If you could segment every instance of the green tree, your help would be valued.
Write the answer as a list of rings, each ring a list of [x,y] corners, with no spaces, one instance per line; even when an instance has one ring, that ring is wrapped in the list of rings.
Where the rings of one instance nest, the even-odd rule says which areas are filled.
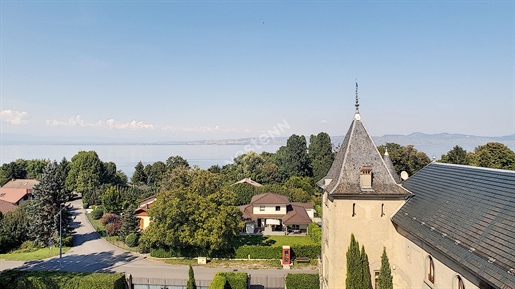
[[[35,159],[31,160],[28,160],[26,163],[27,178],[32,179],[40,179],[40,178],[42,174],[43,170],[49,162],[49,160],[44,160]]]
[[[159,187],[161,183],[162,179],[165,174],[167,170],[167,168],[166,164],[160,161],[158,161],[154,163],[150,165],[150,164],[146,166],[145,167],[144,171],[147,177],[147,184],[151,186],[154,186]]]
[[[29,240],[29,235],[30,233],[28,229],[30,224],[29,219],[26,212],[27,206],[19,206],[13,211],[6,213],[0,220],[0,253],[4,253],[9,251],[18,247],[25,241]]]
[[[490,142],[486,144],[475,148],[474,153],[469,155],[470,159],[470,165],[491,168],[500,169],[515,170],[515,152],[514,152],[502,143],[494,142]]]
[[[147,247],[169,247],[178,252],[190,255],[208,255],[214,252],[231,248],[231,243],[239,234],[242,227],[240,223],[241,217],[241,211],[234,205],[236,198],[235,194],[225,189],[220,175],[196,168],[190,171],[178,168],[172,171],[172,177],[176,178],[178,182],[170,182],[168,189],[157,194],[157,199],[149,210],[150,217],[154,220],[142,234],[140,241]]]
[[[64,236],[71,234],[72,229],[70,225],[72,220],[69,205],[63,205],[69,198],[65,189],[64,182],[58,169],[58,165],[55,161],[48,163],[44,170],[39,184],[34,186],[32,193],[34,199],[29,204],[28,215],[30,219],[29,229],[36,242],[46,244],[49,242],[56,244],[59,240],[60,219],[61,220],[62,230]]]
[[[102,179],[102,163],[95,151],[81,151],[72,157],[67,177],[65,183],[67,190],[76,192],[82,194],[89,193],[96,190],[100,186]]]
[[[280,147],[275,156],[276,163],[278,164],[279,169],[282,179],[286,180],[292,176],[311,176],[312,174],[308,155],[307,150],[306,140],[304,136],[299,136],[294,134],[288,138],[286,146]]]
[[[166,162],[166,166],[169,171],[171,171],[176,168],[180,166],[182,166],[188,169],[190,169],[190,167],[188,161],[180,156],[176,155],[178,156],[172,156],[168,158]]]
[[[123,208],[123,200],[122,193],[115,187],[111,186],[106,190],[102,196],[102,203],[104,208],[104,212],[109,213],[120,214]]]
[[[313,178],[317,181],[325,177],[330,168],[332,164],[334,159],[334,155],[332,151],[332,146],[330,137],[326,132],[322,132],[317,135],[311,135],[308,150],[308,155],[310,159],[313,172]]]
[[[349,247],[347,253],[346,252],[347,266],[346,289],[361,289],[362,271],[363,273],[362,266],[361,257],[360,253],[359,244],[356,240],[353,234],[351,234],[351,239]]]
[[[212,166],[208,168],[208,171],[212,173],[221,173],[222,168],[218,165],[212,165]]]
[[[386,148],[390,157],[397,173],[400,174],[400,172],[405,171],[410,175],[412,175],[427,165],[432,161],[430,159],[425,153],[417,151],[412,144],[405,147],[395,143],[386,143],[385,145],[378,146],[378,149],[382,156],[385,152]]]
[[[134,213],[135,209],[134,207],[127,207],[129,208],[125,209],[122,215],[122,226],[120,230],[120,236],[124,241],[126,237],[132,233],[136,233],[138,232],[139,224],[139,218],[136,217],[135,212]]]
[[[244,184],[236,184],[229,186],[228,185],[228,189],[236,195],[236,202],[233,204],[238,206],[243,205],[249,204],[253,196],[257,194],[257,192],[256,187],[253,186],[248,184],[242,183]]]
[[[457,145],[456,145],[446,154],[442,154],[440,162],[447,163],[464,165],[468,165],[469,162],[467,158],[467,151],[465,150],[461,147]]]
[[[186,288],[189,289],[195,289],[197,288],[195,280],[194,273],[193,269],[191,265],[189,265],[189,270],[188,274],[189,276]]]
[[[131,182],[134,184],[139,185],[148,183],[147,182],[147,177],[144,171],[144,167],[141,161],[139,161],[137,165],[135,167],[135,171],[132,176],[131,178]]]
[[[365,289],[371,289],[372,287],[370,268],[367,254],[366,254],[364,246],[362,246],[360,255],[361,267],[361,278],[360,287],[358,288]]]
[[[386,252],[386,248],[384,246],[383,252],[381,258],[381,264],[378,279],[377,289],[393,289],[393,277],[391,271],[389,260]]]
[[[26,163],[23,159],[19,159],[13,162],[3,164],[0,171],[0,185],[2,186],[6,183],[12,179],[25,179],[27,175],[26,167]]]

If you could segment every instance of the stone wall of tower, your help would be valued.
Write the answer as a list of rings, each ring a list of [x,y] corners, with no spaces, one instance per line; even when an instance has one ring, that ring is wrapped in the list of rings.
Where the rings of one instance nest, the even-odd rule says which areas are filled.
[[[379,271],[381,264],[381,253],[385,246],[392,270],[394,289],[418,289],[457,288],[456,280],[459,275],[466,289],[478,289],[479,280],[472,275],[460,270],[460,265],[437,253],[419,240],[412,241],[405,237],[406,232],[398,232],[389,218],[404,204],[404,200],[368,200],[334,199],[328,198],[328,194],[324,192],[322,205],[323,213],[322,240],[322,269],[321,273],[322,285],[324,289],[344,289],[346,277],[346,255],[350,242],[350,235],[354,234],[360,245],[364,245],[369,261],[372,283],[374,284],[375,271]],[[427,260],[430,255],[434,261],[435,276],[434,283],[429,282],[427,275]]]

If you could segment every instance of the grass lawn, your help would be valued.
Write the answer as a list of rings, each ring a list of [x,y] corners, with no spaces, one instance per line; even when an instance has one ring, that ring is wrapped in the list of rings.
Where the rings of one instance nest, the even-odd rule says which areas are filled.
[[[90,217],[91,213],[86,213],[86,215],[93,226],[97,232],[104,231],[105,233],[105,227],[99,220],[95,220]]]
[[[288,246],[297,245],[305,245],[316,244],[309,236],[271,236],[255,235],[253,236],[241,236],[235,245],[239,247],[243,245],[250,245],[273,246],[278,246],[280,247],[284,245],[290,245]]]
[[[4,254],[0,254],[0,259],[7,260],[27,261],[34,260],[39,260],[59,255],[59,247],[49,247],[51,248],[29,249],[19,250]],[[63,253],[67,252],[71,247],[63,247]]]
[[[105,227],[99,220],[95,220],[91,218],[90,214],[86,214],[89,220],[98,233],[103,237],[109,242],[114,245],[123,249],[126,250],[133,252],[137,252],[139,251],[137,247],[130,247],[126,245],[123,241],[118,240],[118,236],[106,236],[105,231]]]

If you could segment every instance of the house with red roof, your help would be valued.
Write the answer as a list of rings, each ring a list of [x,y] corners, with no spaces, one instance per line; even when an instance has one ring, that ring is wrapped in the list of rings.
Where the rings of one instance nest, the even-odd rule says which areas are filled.
[[[39,184],[39,181],[32,179],[13,179],[0,188],[0,200],[10,203],[16,206],[22,205],[26,203],[32,199],[32,195],[33,187],[37,184]]]
[[[306,233],[308,224],[313,222],[314,214],[314,206],[310,203],[302,203],[290,202],[287,196],[270,192],[264,194],[254,195],[249,205],[238,206],[242,212],[242,217],[246,222],[244,232],[250,234],[260,232],[264,234]]]

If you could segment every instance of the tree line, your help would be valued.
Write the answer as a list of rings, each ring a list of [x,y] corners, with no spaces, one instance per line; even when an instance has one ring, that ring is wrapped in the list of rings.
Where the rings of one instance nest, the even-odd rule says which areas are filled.
[[[113,214],[119,217],[112,233],[125,237],[134,233],[130,243],[135,244],[140,237],[137,226],[137,219],[122,216],[132,215],[140,200],[157,194],[157,201],[149,213],[156,222],[141,237],[144,247],[175,246],[182,251],[192,249],[214,251],[224,248],[242,227],[241,222],[229,222],[230,216],[237,220],[239,212],[236,206],[248,204],[254,195],[270,192],[286,195],[291,202],[312,202],[317,212],[321,214],[320,190],[314,183],[326,175],[337,153],[328,134],[323,132],[309,137],[309,144],[304,136],[293,135],[274,153],[266,152],[258,153],[251,151],[235,158],[233,163],[223,166],[214,165],[205,170],[190,166],[187,160],[179,156],[171,156],[166,160],[144,165],[139,161],[130,180],[122,171],[117,170],[115,162],[102,162],[95,151],[79,151],[69,162],[65,157],[59,162],[47,160],[17,160],[0,166],[0,181],[1,185],[14,178],[35,178],[41,182],[33,190],[34,202],[29,205],[21,206],[15,211],[0,217],[0,243],[3,251],[20,247],[24,242],[29,241],[39,246],[58,242],[56,238],[59,226],[58,214],[62,214],[64,236],[70,236],[70,208],[62,204],[71,199],[74,193],[82,197],[83,207],[95,206],[96,215]],[[457,146],[441,157],[442,162],[473,165],[515,170],[515,153],[500,143],[489,143],[478,147],[472,152],[468,152]],[[406,171],[411,175],[431,162],[425,153],[417,151],[412,145],[404,146],[393,143],[387,143],[377,148],[382,155],[387,150],[397,172]],[[239,180],[249,177],[263,185],[256,187],[245,184],[234,184]],[[159,240],[158,235],[174,226],[175,234],[167,239]],[[201,223],[217,223],[216,227],[205,227]],[[200,209],[204,212],[202,216],[194,215]],[[213,233],[211,238],[205,237],[208,231]],[[188,227],[187,233],[178,231]],[[197,241],[200,235],[204,241]],[[110,217],[105,220],[116,220]]]

